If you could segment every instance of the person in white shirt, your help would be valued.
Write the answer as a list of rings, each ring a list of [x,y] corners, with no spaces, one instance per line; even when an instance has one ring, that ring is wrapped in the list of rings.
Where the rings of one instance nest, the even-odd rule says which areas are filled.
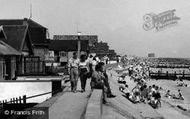
[[[87,58],[86,60],[86,55],[81,55],[80,59],[79,68],[80,75],[78,76],[80,76],[81,86],[81,92],[85,92],[86,82],[86,81],[88,77],[89,67],[88,66],[89,64]]]
[[[77,53],[75,52],[74,51],[73,56],[70,60],[69,58],[68,67],[68,68],[70,76],[71,88],[71,92],[72,90],[75,94],[77,88],[77,84],[79,75],[78,67],[79,69],[79,62],[80,62],[78,58],[77,57]]]

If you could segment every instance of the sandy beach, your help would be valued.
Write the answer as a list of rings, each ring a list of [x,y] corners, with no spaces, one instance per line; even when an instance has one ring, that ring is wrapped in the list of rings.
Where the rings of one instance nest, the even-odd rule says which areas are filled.
[[[168,119],[188,119],[190,118],[190,114],[189,111],[184,111],[178,108],[177,105],[179,105],[187,109],[188,110],[190,110],[190,87],[178,87],[176,81],[168,80],[156,80],[152,79],[146,83],[148,84],[146,85],[152,85],[154,84],[163,88],[164,89],[160,91],[161,93],[162,98],[161,101],[162,105],[160,108],[156,109],[151,109],[149,108],[148,114],[146,115],[150,115],[155,118],[154,116],[159,115],[163,116],[163,118]],[[165,92],[168,90],[170,90],[172,94],[178,94],[178,89],[180,89],[185,99],[183,100],[169,99],[164,97]],[[144,110],[146,106],[149,107],[152,107],[147,104],[130,104],[134,109],[135,110],[139,110],[137,111],[142,112],[144,111],[144,114],[148,112]],[[126,75],[125,80],[129,87],[129,90],[133,90],[132,89],[136,84],[133,80],[132,81],[128,75],[127,77]],[[113,88],[119,87],[120,84],[116,83],[117,78],[118,74],[113,72],[112,71],[113,79],[112,77],[113,82],[111,81],[113,83],[112,86]],[[190,85],[190,81],[186,81],[186,79],[184,82],[189,85]],[[127,98],[126,101],[128,101]],[[119,95],[121,95],[120,93]]]

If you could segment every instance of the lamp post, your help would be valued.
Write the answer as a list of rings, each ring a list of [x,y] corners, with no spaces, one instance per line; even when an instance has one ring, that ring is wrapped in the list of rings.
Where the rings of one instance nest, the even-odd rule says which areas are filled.
[[[80,35],[81,37],[81,32],[79,32],[77,33],[78,41],[78,48],[77,53],[79,59],[80,57],[81,46],[81,42]]]

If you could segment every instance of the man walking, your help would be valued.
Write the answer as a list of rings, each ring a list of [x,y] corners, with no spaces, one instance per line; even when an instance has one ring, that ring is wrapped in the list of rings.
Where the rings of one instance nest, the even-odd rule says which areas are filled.
[[[75,94],[77,88],[77,84],[79,75],[79,70],[78,72],[79,68],[78,70],[79,66],[79,62],[80,62],[78,58],[77,57],[77,53],[75,52],[74,51],[73,56],[70,60],[69,58],[68,67],[68,68],[70,76],[71,88],[71,92],[72,90]]]

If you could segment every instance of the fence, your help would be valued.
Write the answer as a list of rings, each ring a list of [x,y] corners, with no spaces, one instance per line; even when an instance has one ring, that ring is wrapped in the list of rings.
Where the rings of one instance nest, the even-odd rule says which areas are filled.
[[[1,101],[0,100],[0,104],[26,104],[26,98],[27,100],[26,95],[22,96],[23,97],[20,96],[16,98],[11,98],[10,101],[5,100]]]
[[[27,95],[21,96],[23,97],[20,96],[15,98],[11,98],[9,101],[7,100],[0,101],[0,105],[5,104],[26,104],[27,103],[27,99],[35,98],[36,97],[43,96],[48,94],[52,94],[53,95],[57,94],[57,93],[62,91],[62,90],[61,86],[60,88],[56,88],[56,90],[52,89],[54,90],[49,92],[44,93],[31,96],[27,97],[25,96]],[[64,80],[67,78],[69,77],[65,77]],[[56,84],[53,85],[58,86]]]
[[[149,76],[152,78],[161,79],[175,79],[179,78],[184,79],[188,79],[189,81],[190,77],[190,74],[185,74],[185,71],[184,71],[181,73],[176,73],[176,71],[173,73],[168,73],[168,71],[165,72],[167,73],[163,73],[160,71],[156,71],[158,72],[149,72]]]

